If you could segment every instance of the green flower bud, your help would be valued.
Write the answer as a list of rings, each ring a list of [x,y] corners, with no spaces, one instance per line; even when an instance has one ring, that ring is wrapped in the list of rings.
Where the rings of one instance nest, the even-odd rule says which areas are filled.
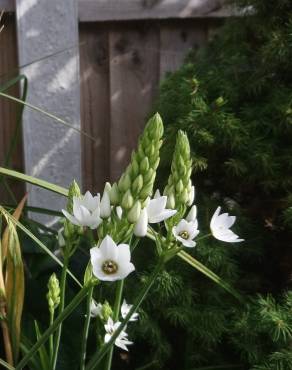
[[[105,322],[109,319],[108,318],[113,316],[113,311],[110,305],[106,300],[102,306],[101,314],[102,318]]]
[[[132,185],[133,193],[135,194],[139,193],[143,186],[143,176],[140,174],[134,181]]]
[[[48,284],[48,291],[47,296],[48,304],[50,312],[54,311],[58,306],[60,302],[60,291],[59,282],[55,274],[56,273],[53,273],[50,278]]]
[[[73,197],[79,197],[81,196],[81,192],[79,187],[76,181],[74,179],[69,188],[68,194],[67,211],[70,213],[74,212],[73,211]]]
[[[122,200],[121,204],[123,208],[127,210],[128,209],[129,209],[133,206],[134,200],[130,190],[127,190],[127,191],[124,195],[122,199]]]
[[[128,173],[124,173],[118,183],[118,189],[123,193],[127,191],[131,186],[131,179]]]
[[[110,201],[112,205],[116,205],[119,204],[120,198],[120,196],[118,186],[116,183],[114,183],[111,188],[109,192]]]
[[[141,211],[141,205],[140,201],[136,201],[134,205],[129,212],[127,216],[128,221],[131,223],[136,223],[138,221]]]
[[[145,157],[141,162],[140,167],[141,173],[144,174],[149,170],[149,161],[147,157]]]
[[[167,205],[170,209],[175,207],[178,211],[173,219],[176,220],[180,219],[182,217],[187,204],[188,204],[190,196],[191,187],[190,174],[191,176],[192,163],[190,155],[190,148],[188,139],[185,133],[178,131],[177,138],[173,158],[171,168],[171,173],[169,177],[168,182],[164,191],[164,194],[168,196],[168,200]]]
[[[105,191],[109,194],[111,190],[111,184],[108,182],[105,183],[104,191],[105,193]]]

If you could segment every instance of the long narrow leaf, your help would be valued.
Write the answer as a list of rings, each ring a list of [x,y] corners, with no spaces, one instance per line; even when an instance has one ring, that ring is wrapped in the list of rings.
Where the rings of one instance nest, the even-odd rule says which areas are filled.
[[[37,237],[26,228],[23,224],[18,221],[1,206],[0,207],[0,213],[1,213],[8,219],[9,219],[16,225],[27,235],[34,241],[35,241],[38,246],[43,250],[58,264],[62,267],[63,267],[63,263],[42,243]],[[81,288],[81,284],[71,271],[67,269],[68,274],[69,274],[72,278]]]
[[[193,257],[186,252],[181,250],[178,254],[179,257],[205,275],[216,283],[231,294],[238,300],[243,303],[244,301],[243,297],[233,288],[216,274],[210,270],[204,265],[198,261]]]
[[[15,369],[14,367],[10,365],[6,362],[4,360],[0,359],[0,365],[1,365],[5,368],[9,370],[15,370]]]
[[[13,101],[19,104],[21,104],[42,114],[52,119],[57,122],[62,124],[67,127],[81,134],[95,142],[97,142],[97,139],[96,139],[90,135],[67,122],[60,118],[42,109],[15,97],[8,94],[6,94],[2,92],[0,92],[0,96],[1,96],[8,99]]]
[[[40,358],[41,366],[43,370],[46,370],[50,368],[50,361],[49,356],[45,347],[45,345],[41,345],[43,346],[40,346],[39,350],[38,350]],[[37,321],[35,319],[34,324],[35,322],[35,328],[37,341],[39,341],[42,336],[41,332],[38,325]]]
[[[60,194],[64,196],[68,196],[68,191],[67,189],[62,187],[40,179],[12,170],[6,168],[0,167],[0,174],[1,174],[32,184],[51,191]]]

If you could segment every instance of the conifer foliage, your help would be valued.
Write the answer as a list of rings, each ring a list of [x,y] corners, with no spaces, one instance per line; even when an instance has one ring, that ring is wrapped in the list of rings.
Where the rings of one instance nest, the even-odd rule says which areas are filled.
[[[137,330],[137,336],[147,341],[151,352],[146,352],[149,368],[185,370],[217,369],[287,370],[292,368],[292,317],[291,313],[292,239],[292,37],[292,4],[290,0],[237,0],[236,4],[241,10],[242,16],[228,20],[206,48],[197,53],[191,53],[183,66],[176,72],[168,76],[162,84],[159,100],[155,109],[160,112],[167,127],[162,165],[168,172],[176,135],[179,129],[186,131],[190,140],[194,171],[193,182],[196,186],[199,225],[201,229],[207,228],[210,216],[207,211],[220,201],[224,209],[238,214],[240,233],[246,240],[244,244],[227,246],[207,240],[191,253],[235,287],[240,290],[245,302],[236,302],[218,287],[177,260],[161,276],[141,315],[143,324]],[[161,186],[165,185],[165,179],[160,177]],[[155,317],[149,317],[149,312],[155,312]]]

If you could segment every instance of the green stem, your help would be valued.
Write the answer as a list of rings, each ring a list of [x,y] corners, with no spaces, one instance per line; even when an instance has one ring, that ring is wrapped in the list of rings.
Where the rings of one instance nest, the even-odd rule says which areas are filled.
[[[89,330],[91,316],[90,313],[91,304],[93,292],[94,287],[91,287],[88,294],[87,300],[86,317],[84,325],[83,335],[82,339],[81,352],[80,366],[80,370],[84,370],[85,368],[86,354],[87,342]]]
[[[120,280],[117,284],[115,300],[114,307],[113,316],[113,320],[114,322],[118,321],[120,308],[121,304],[122,294],[123,294],[124,280]],[[108,354],[105,365],[105,370],[110,370],[111,368],[112,360],[114,349],[114,345],[112,345],[108,353]]]
[[[1,359],[0,360],[0,365],[1,365],[5,368],[9,370],[15,370],[15,368],[7,363],[7,362]]]
[[[95,370],[100,362],[114,344],[115,341],[127,324],[131,317],[138,309],[145,298],[155,280],[159,273],[162,269],[164,265],[164,260],[161,258],[149,278],[147,282],[144,286],[137,298],[135,303],[129,311],[127,315],[121,324],[112,336],[109,342],[108,342],[98,351],[94,354],[86,368],[86,370]]]
[[[51,334],[49,340],[50,357],[50,361],[52,362],[53,356],[54,342],[54,338],[53,334]],[[50,326],[52,326],[54,321],[54,310],[50,310]]]
[[[43,344],[47,341],[51,334],[55,332],[59,326],[74,310],[78,306],[88,293],[88,292],[92,285],[88,284],[81,289],[70,303],[55,320],[52,326],[48,328],[36,343],[32,347],[29,351],[22,359],[16,367],[15,370],[20,370],[24,368],[24,367],[30,360]]]
[[[65,303],[66,282],[67,275],[68,259],[68,258],[65,251],[64,260],[62,271],[60,285],[60,297],[59,314],[61,314],[64,309]],[[61,335],[62,333],[62,325],[61,323],[56,334],[56,338],[54,352],[52,360],[52,370],[55,370],[56,367],[59,348]]]

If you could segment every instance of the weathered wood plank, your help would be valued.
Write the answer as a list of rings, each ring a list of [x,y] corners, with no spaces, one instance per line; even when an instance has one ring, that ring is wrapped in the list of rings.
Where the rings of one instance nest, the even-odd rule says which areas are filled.
[[[82,137],[82,177],[84,190],[89,190],[94,192],[103,190],[104,182],[110,179],[109,137],[110,135],[110,112],[109,89],[109,70],[108,47],[108,33],[102,26],[94,24],[82,24],[79,29],[80,33],[80,69],[81,91],[81,124],[82,130],[94,137],[98,141],[94,142],[86,137]]]
[[[9,16],[5,15],[3,19],[4,28],[0,34],[0,86],[2,85],[17,75],[17,45],[14,16]],[[14,103],[1,97],[0,100],[0,162],[1,166],[4,166],[6,157],[9,150],[10,143],[14,136],[19,110],[19,105],[17,108]],[[12,159],[10,166],[12,168],[19,171],[23,171],[23,164],[21,130]],[[24,193],[24,187],[22,183],[14,180],[9,180],[8,183],[17,200],[20,200]],[[1,182],[0,189],[0,203],[7,202],[11,203],[13,200],[7,191]],[[16,85],[8,90],[9,94],[19,97],[19,86]]]
[[[229,7],[222,8],[222,4],[224,0],[138,0],[79,0],[79,20],[82,22],[105,21],[135,20],[144,19],[157,19],[180,18],[222,17],[232,16],[236,12]]]
[[[161,25],[160,36],[160,79],[164,79],[165,73],[175,71],[181,66],[186,56],[191,49],[197,49],[204,45],[207,41],[207,37],[208,31],[206,22],[201,20],[194,20],[190,22],[186,20],[182,21],[175,21]]]
[[[141,27],[137,27],[115,29],[111,31],[109,36],[110,44],[110,92],[111,114],[111,134],[110,138],[111,148],[111,179],[116,180],[120,175],[128,163],[132,149],[136,147],[137,143],[137,139],[145,124],[145,120],[150,111],[157,89],[159,78],[159,31],[154,25],[148,26],[146,30]]]
[[[14,11],[15,9],[15,1],[13,0],[0,0],[0,12],[1,10],[8,11]]]

